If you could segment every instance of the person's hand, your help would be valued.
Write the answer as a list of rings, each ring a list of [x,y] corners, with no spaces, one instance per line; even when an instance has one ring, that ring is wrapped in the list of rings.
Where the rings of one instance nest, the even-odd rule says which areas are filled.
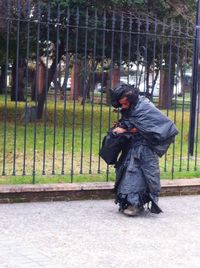
[[[118,121],[114,121],[113,123],[113,127],[115,127],[115,129],[118,125]]]
[[[129,131],[133,134],[135,134],[139,131],[138,130],[137,128],[133,128]]]
[[[126,132],[127,130],[123,128],[117,127],[113,130],[114,133],[121,134]]]

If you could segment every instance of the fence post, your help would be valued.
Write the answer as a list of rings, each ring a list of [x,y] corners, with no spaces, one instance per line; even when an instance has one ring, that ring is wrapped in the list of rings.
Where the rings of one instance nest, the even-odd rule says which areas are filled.
[[[194,44],[193,63],[193,67],[192,74],[193,80],[191,96],[190,120],[189,139],[189,152],[193,157],[194,151],[194,147],[195,133],[197,121],[197,109],[198,105],[197,105],[200,82],[199,80],[200,62],[199,63],[200,57],[200,0],[198,0],[197,5],[196,23],[195,36]]]

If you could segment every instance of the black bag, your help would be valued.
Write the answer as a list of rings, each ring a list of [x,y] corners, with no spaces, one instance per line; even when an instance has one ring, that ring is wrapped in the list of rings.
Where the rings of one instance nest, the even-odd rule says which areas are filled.
[[[112,128],[103,139],[102,146],[100,150],[99,154],[105,162],[109,165],[111,165],[116,164],[118,157],[124,147],[125,143],[127,143],[131,136],[131,134],[129,133],[117,134],[112,132]]]

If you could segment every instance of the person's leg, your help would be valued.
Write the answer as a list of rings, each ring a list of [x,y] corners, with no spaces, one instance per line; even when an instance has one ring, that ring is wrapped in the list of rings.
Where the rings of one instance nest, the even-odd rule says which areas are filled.
[[[120,176],[120,182],[118,185],[117,190],[117,194],[116,203],[119,203],[120,208],[119,210],[125,214],[129,216],[134,216],[138,214],[141,210],[142,209],[144,204],[143,200],[145,199],[144,196],[146,196],[147,190],[146,183],[145,183],[143,174],[141,170],[141,165],[140,160],[137,156],[137,148],[132,151],[132,153],[129,158],[127,158],[126,164],[126,168],[123,169],[123,173],[121,172],[119,167],[116,171],[116,172],[118,179]]]
[[[155,152],[154,152],[147,146],[143,146],[142,159],[141,169],[143,174],[145,178],[145,181],[148,186],[149,192],[153,195],[158,196],[160,192],[160,173],[158,157]]]
[[[161,209],[157,206],[158,200],[159,195],[161,186],[160,185],[160,173],[158,157],[155,152],[154,152],[147,146],[143,146],[142,161],[141,169],[144,177],[144,179],[148,188],[149,199],[152,203],[151,212],[156,213],[160,213]]]

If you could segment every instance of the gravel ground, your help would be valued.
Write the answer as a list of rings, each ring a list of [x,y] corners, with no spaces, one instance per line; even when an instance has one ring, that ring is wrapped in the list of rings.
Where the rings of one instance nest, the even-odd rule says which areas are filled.
[[[183,196],[181,197],[162,197],[159,204],[165,213],[158,215],[150,214],[146,212],[139,216],[135,217],[127,217],[118,212],[117,207],[112,200],[100,201],[81,201],[38,203],[4,204],[0,204],[0,267],[19,268],[45,267],[60,268],[60,267],[69,268],[81,267],[86,268],[130,268],[160,268],[174,268],[178,267],[183,268],[200,268],[200,196]]]

